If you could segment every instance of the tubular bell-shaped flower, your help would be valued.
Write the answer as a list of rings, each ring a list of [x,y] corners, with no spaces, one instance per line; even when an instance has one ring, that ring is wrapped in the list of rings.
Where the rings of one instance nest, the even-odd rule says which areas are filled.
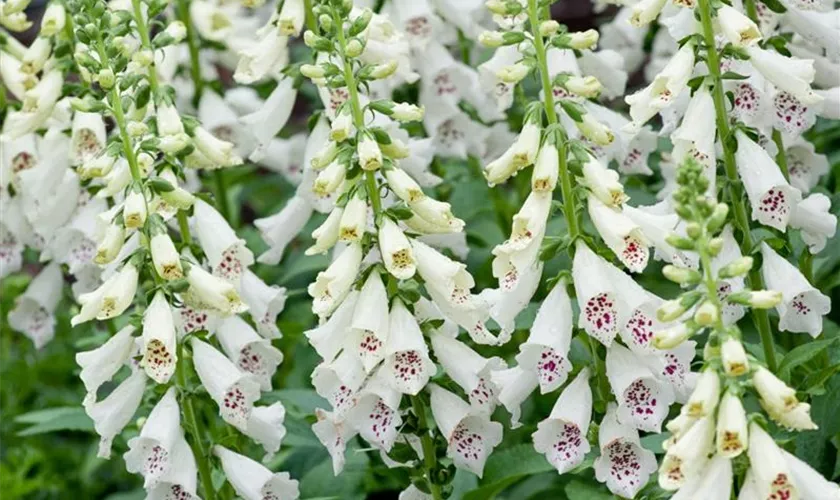
[[[434,333],[431,339],[431,344],[437,360],[450,378],[463,389],[467,395],[473,410],[491,415],[498,402],[499,388],[492,382],[491,372],[505,368],[505,362],[499,357],[485,358],[465,344],[443,333]]]
[[[520,353],[515,357],[520,366],[532,370],[537,374],[541,393],[551,392],[564,384],[572,367],[568,359],[568,354],[571,342],[573,316],[571,302],[566,291],[566,282],[562,280],[555,285],[538,310],[527,341],[520,346]]]
[[[298,482],[290,478],[288,472],[273,473],[263,465],[245,456],[241,455],[219,445],[215,445],[212,452],[220,459],[226,478],[239,496],[246,500],[262,500],[269,498],[296,500],[299,496]]]
[[[270,340],[263,338],[246,322],[240,316],[232,316],[222,320],[217,328],[216,333],[222,348],[229,358],[241,371],[254,375],[260,384],[261,390],[266,391],[271,390],[271,379],[283,358],[283,354],[271,345]]]
[[[169,303],[162,292],[157,292],[144,313],[142,340],[143,344],[142,353],[143,357],[140,363],[149,377],[157,383],[164,384],[174,375],[178,359],[176,351],[176,335],[173,315]]]
[[[585,367],[564,390],[555,403],[549,417],[538,424],[537,431],[532,434],[535,450],[545,455],[547,460],[555,467],[560,474],[567,472],[581,463],[590,449],[587,434],[591,419],[592,407],[592,395],[589,385],[589,370]]]
[[[641,446],[637,430],[630,426],[621,424],[617,418],[617,408],[614,403],[610,403],[599,427],[599,444],[601,455],[595,459],[594,466],[596,479],[606,484],[610,491],[617,495],[629,498],[635,497],[639,490],[646,484],[649,477],[657,468],[655,455]]]
[[[675,400],[674,392],[670,385],[659,381],[639,357],[626,348],[614,342],[608,349],[606,362],[608,378],[613,391],[617,396],[619,404],[617,411],[617,417],[621,422],[642,430],[658,432],[662,423],[668,412],[669,407]]]
[[[154,485],[172,468],[181,467],[180,463],[173,462],[175,448],[183,437],[183,432],[180,425],[180,410],[175,397],[176,388],[171,387],[154,407],[145,422],[138,437],[132,438],[129,442],[129,451],[124,455],[127,471],[134,473],[139,473],[144,476],[146,489]]]

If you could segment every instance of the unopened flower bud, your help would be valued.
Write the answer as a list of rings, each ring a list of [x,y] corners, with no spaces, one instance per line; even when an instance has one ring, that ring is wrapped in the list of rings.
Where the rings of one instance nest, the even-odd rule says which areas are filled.
[[[714,208],[712,213],[707,224],[707,228],[711,231],[716,231],[722,227],[726,220],[729,210],[728,204],[722,203],[718,203]]]
[[[748,256],[743,256],[728,264],[719,270],[718,274],[718,278],[725,279],[744,275],[751,270],[753,263],[753,258]]]
[[[735,377],[747,373],[749,366],[748,359],[742,343],[737,339],[733,337],[729,337],[723,343],[721,347],[721,356],[724,370],[727,376]]]
[[[98,73],[97,77],[97,81],[102,88],[106,90],[112,88],[115,83],[115,76],[113,71],[109,68],[102,68]]]
[[[392,108],[391,118],[402,122],[406,122],[422,120],[424,115],[424,108],[408,103],[398,103]]]
[[[138,64],[143,67],[147,67],[154,62],[154,57],[153,53],[149,50],[139,50],[132,56],[132,60]]]
[[[177,20],[170,23],[165,30],[165,33],[169,35],[173,39],[175,43],[181,42],[186,36],[186,27],[183,22]]]
[[[718,320],[719,316],[718,308],[709,301],[704,301],[696,310],[694,316],[695,322],[702,326],[710,326]]]
[[[382,154],[380,148],[375,139],[369,136],[364,136],[357,146],[357,150],[360,166],[365,170],[371,171],[379,169],[382,165]]]
[[[762,290],[758,291],[745,291],[733,293],[727,296],[726,300],[729,302],[754,307],[752,308],[766,309],[774,307],[780,303],[782,299],[782,293],[774,290]]]
[[[658,349],[667,350],[678,346],[688,339],[693,333],[692,329],[685,323],[679,323],[675,325],[655,332],[653,339],[653,346]]]
[[[478,41],[483,45],[490,48],[497,48],[504,45],[504,34],[500,32],[490,31],[485,31],[479,34]]]
[[[697,303],[703,296],[697,292],[687,292],[677,299],[666,301],[657,309],[657,317],[660,321],[667,322],[673,321],[677,319],[683,314]]]
[[[305,64],[300,67],[300,71],[302,75],[308,78],[313,79],[323,78],[325,76],[325,72],[324,68],[319,65]]]
[[[347,44],[345,50],[345,54],[349,57],[357,57],[361,55],[364,50],[364,46],[360,40],[356,38],[352,38]]]
[[[708,245],[708,250],[711,256],[714,257],[718,255],[723,247],[724,243],[724,238],[716,237],[709,240]]]
[[[540,23],[539,30],[541,36],[545,37],[550,36],[558,32],[560,26],[558,22],[553,20],[547,20]]]
[[[500,69],[495,75],[502,81],[509,84],[515,84],[517,83],[526,77],[530,69],[528,65],[520,62],[507,66]]]
[[[673,233],[666,236],[666,242],[670,245],[680,250],[695,250],[696,248],[694,241]]]
[[[699,271],[692,269],[670,265],[666,265],[663,269],[663,275],[669,280],[682,285],[693,284],[699,283],[702,277]]]
[[[583,32],[574,32],[567,35],[569,37],[568,46],[574,49],[583,50],[591,48],[595,46],[599,39],[599,34],[597,30],[593,29],[590,29]]]
[[[385,63],[374,66],[371,72],[371,77],[375,79],[384,79],[389,77],[395,73],[397,69],[398,65],[397,60],[392,60]]]
[[[140,137],[148,133],[148,127],[145,123],[138,121],[130,121],[126,127],[128,134],[133,137]]]
[[[699,238],[702,234],[702,228],[697,222],[691,222],[686,225],[686,233],[690,238],[695,239]]]
[[[563,85],[565,89],[574,94],[586,98],[594,98],[601,94],[602,87],[601,82],[596,78],[592,76],[580,77],[576,76],[572,76],[567,79]]]

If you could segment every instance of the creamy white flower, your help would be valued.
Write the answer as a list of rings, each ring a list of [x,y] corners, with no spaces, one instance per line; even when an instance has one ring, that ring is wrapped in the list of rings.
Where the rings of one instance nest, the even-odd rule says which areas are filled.
[[[135,328],[131,326],[126,326],[110,338],[98,348],[88,351],[77,353],[75,358],[76,362],[81,368],[80,377],[88,393],[86,400],[95,400],[97,390],[101,385],[110,380],[119,369],[129,361],[135,342],[133,335]]]
[[[282,335],[276,324],[277,317],[284,309],[287,297],[287,289],[276,285],[268,285],[252,272],[246,269],[241,277],[240,295],[243,301],[248,307],[249,313],[255,324],[258,334],[267,339],[280,338]]]
[[[607,408],[607,412],[601,422],[599,429],[599,446],[601,454],[594,462],[595,475],[597,480],[606,484],[609,490],[615,494],[627,498],[633,498],[648,481],[649,476],[657,469],[655,454],[641,446],[638,433],[633,427],[621,424],[617,418],[617,409],[615,403],[610,403]]]
[[[282,472],[274,473],[258,462],[230,450],[219,445],[215,445],[212,452],[220,459],[225,476],[237,494],[245,500],[263,500],[268,498],[282,500],[296,500],[299,496],[298,481],[291,479],[288,472]]]
[[[323,254],[328,251],[338,242],[340,223],[342,219],[344,207],[335,206],[328,216],[320,226],[313,231],[311,235],[316,242],[304,252],[307,255]]]
[[[360,242],[365,233],[368,220],[368,207],[367,200],[358,196],[353,196],[347,203],[343,210],[339,225],[338,237],[339,241],[350,243],[356,243]]]
[[[261,80],[268,76],[277,72],[287,65],[289,59],[288,48],[288,37],[283,35],[279,26],[277,26],[278,14],[276,11],[266,25],[257,31],[257,39],[239,52],[240,57],[233,78],[240,84],[251,84]]]
[[[462,230],[464,226],[464,221],[455,217],[452,212],[450,204],[436,200],[430,197],[424,197],[416,201],[409,203],[409,207],[416,215],[427,223],[436,227],[449,229],[447,232],[458,232]]]
[[[588,198],[588,211],[597,231],[606,244],[626,267],[632,272],[642,272],[647,265],[649,257],[649,243],[639,226],[623,213],[607,206],[591,194]]]
[[[507,410],[510,415],[511,424],[511,428],[516,429],[522,425],[519,420],[521,416],[521,405],[539,385],[536,373],[529,369],[526,369],[520,366],[516,366],[511,368],[494,370],[491,373],[491,381],[498,389],[497,399]]]
[[[170,280],[180,278],[184,275],[180,261],[180,256],[177,251],[171,238],[164,231],[153,236],[150,241],[151,256],[157,274],[164,279]]]
[[[491,414],[498,402],[497,398],[499,390],[491,380],[491,372],[505,367],[504,361],[497,357],[485,358],[465,344],[442,333],[434,333],[431,339],[431,344],[437,360],[450,378],[464,390],[474,411]]]
[[[128,441],[129,451],[124,454],[124,458],[128,472],[141,474],[145,479],[144,487],[148,488],[156,484],[170,469],[182,465],[173,462],[175,445],[184,437],[180,424],[180,409],[175,397],[176,387],[171,387],[158,402],[148,416],[140,431],[140,435]]]
[[[106,135],[105,124],[101,115],[97,113],[76,112],[73,117],[71,137],[71,148],[69,153],[72,165],[81,165],[93,159],[101,152],[105,145]]]
[[[566,281],[562,280],[557,283],[544,300],[537,312],[527,340],[519,347],[520,353],[515,357],[520,367],[531,370],[537,374],[541,394],[551,392],[564,384],[572,367],[568,357],[571,340],[573,316],[571,302],[566,291]]]
[[[818,183],[820,178],[829,172],[829,166],[827,157],[825,155],[816,153],[813,144],[805,140],[797,141],[792,144],[786,144],[785,151],[786,158],[791,184],[804,193],[809,193]],[[838,109],[840,109],[840,104],[837,105]]]
[[[230,282],[209,273],[197,265],[192,265],[185,275],[190,286],[184,300],[191,305],[203,309],[212,309],[224,315],[236,314],[247,310],[247,306],[243,304],[237,290]]]
[[[831,300],[811,285],[798,268],[779,255],[766,244],[762,243],[761,249],[763,258],[762,269],[762,274],[768,289],[777,291],[782,293],[783,300],[776,308],[780,315],[779,329],[783,331],[804,332],[814,337],[818,336],[822,331],[823,317],[831,311]]]
[[[416,395],[421,391],[436,370],[435,364],[429,359],[428,350],[422,332],[414,316],[410,313],[400,299],[393,301],[389,315],[389,331],[388,340],[385,348],[384,375],[393,389],[403,394]]]
[[[757,498],[799,498],[799,493],[793,482],[793,478],[781,450],[774,441],[761,426],[754,422],[749,425],[749,442],[748,455],[750,459],[752,477]]]
[[[313,432],[319,440],[327,449],[332,459],[333,471],[336,476],[340,474],[344,467],[345,461],[344,455],[347,441],[353,438],[357,433],[356,428],[342,419],[338,418],[332,413],[319,408],[315,410],[317,422],[311,426]]]
[[[618,302],[619,298],[613,283],[614,273],[609,269],[613,266],[598,256],[583,242],[577,242],[573,264],[572,273],[576,296],[581,311],[578,321],[578,326],[585,329],[588,334],[607,346],[611,345],[612,341],[619,332],[619,311],[624,310],[625,305]]]
[[[469,405],[456,395],[434,384],[430,386],[431,392],[431,408],[437,426],[448,443],[447,456],[453,460],[456,467],[470,471],[481,478],[486,460],[494,448],[501,442],[502,434],[502,425],[496,422],[491,422],[487,416],[473,413]]]
[[[416,272],[416,264],[411,246],[408,239],[396,223],[389,218],[385,217],[380,225],[378,239],[380,250],[384,264],[389,273],[398,279],[403,280],[412,278]]]
[[[746,47],[752,66],[758,71],[769,81],[778,88],[792,95],[806,105],[818,103],[823,99],[811,89],[811,83],[814,79],[815,72],[812,60],[800,59],[793,57],[788,57],[771,50],[767,50],[756,46]]]
[[[514,289],[526,271],[537,262],[540,248],[545,232],[552,201],[551,192],[532,191],[517,214],[513,218],[510,238],[497,246],[491,251],[495,257],[492,263],[493,276],[497,278],[501,289],[510,290]]]
[[[619,176],[617,172],[605,167],[595,158],[590,156],[588,161],[582,167],[583,175],[582,184],[589,188],[593,195],[599,199],[604,204],[610,207],[619,207],[630,198],[624,192],[624,188],[619,180]]]
[[[695,63],[694,54],[694,44],[686,43],[671,59],[661,72],[655,76],[647,87],[624,99],[630,107],[630,115],[633,121],[624,128],[630,130],[636,130],[658,113],[673,103],[686,87],[688,81],[692,75]]]
[[[355,128],[353,122],[353,118],[348,110],[344,110],[337,115],[332,121],[330,127],[330,139],[337,142],[342,142],[352,135]]]
[[[270,460],[279,449],[283,439],[286,434],[286,430],[283,425],[285,417],[285,409],[281,402],[278,401],[268,406],[254,407],[248,419],[244,433],[246,435],[261,445],[266,453],[264,460]]]
[[[159,479],[156,485],[147,490],[147,500],[168,500],[175,498],[186,500],[195,500],[199,498],[196,493],[197,479],[197,469],[195,458],[189,445],[181,434],[175,441],[169,456],[169,462],[178,466],[169,468]]]
[[[127,263],[119,272],[115,274],[94,291],[82,295],[77,299],[82,307],[79,313],[70,320],[72,326],[94,319],[105,320],[118,316],[124,312],[133,302],[138,280],[138,272],[132,263]]]
[[[379,169],[382,164],[382,153],[376,141],[373,137],[365,135],[361,139],[357,147],[357,151],[360,165],[364,170],[371,171]]]
[[[798,203],[794,209],[789,222],[790,226],[801,231],[800,235],[812,254],[816,254],[824,250],[827,240],[835,236],[837,225],[837,217],[831,213],[831,200],[822,193],[814,193]]]
[[[15,56],[5,51],[0,51],[0,75],[3,77],[4,83],[12,95],[19,100],[22,100],[26,91],[37,83],[37,79],[34,75],[25,73],[21,67],[21,61]]]
[[[16,298],[14,307],[8,314],[9,325],[14,329],[23,333],[31,339],[37,349],[41,348],[53,338],[55,331],[56,320],[54,313],[61,297],[64,284],[64,280],[61,268],[57,263],[53,262],[42,269],[38,274],[28,285],[25,292]]]
[[[335,418],[341,420],[356,404],[358,400],[358,392],[364,384],[367,375],[361,362],[356,354],[349,349],[344,349],[334,360],[322,362],[314,369],[311,377],[313,386],[318,394],[329,402],[335,414]]]
[[[675,443],[669,446],[659,470],[659,485],[665,490],[674,490],[679,488],[702,473],[708,456],[714,449],[713,444],[715,427],[714,416],[705,416],[692,425]]]
[[[388,294],[378,272],[371,272],[358,294],[358,300],[355,306],[349,330],[344,329],[340,343],[346,345],[359,359],[364,367],[366,373],[370,373],[386,356],[386,345],[389,341],[389,327],[390,323]],[[333,350],[332,355],[323,355],[327,361],[335,355]],[[329,349],[336,349],[339,347],[324,346]],[[317,343],[317,339],[313,339],[313,345]],[[344,303],[339,309],[344,308]]]
[[[629,20],[630,24],[636,27],[640,27],[646,25],[655,20],[664,7],[667,0],[642,0],[632,7],[631,16]]]
[[[177,341],[173,316],[170,306],[162,292],[157,292],[144,313],[142,342],[143,346],[141,350],[142,358],[140,364],[151,379],[160,384],[166,384],[174,374],[178,359],[176,348]]]
[[[788,184],[775,162],[762,147],[753,141],[743,133],[739,131],[736,135],[738,146],[736,154],[736,162],[741,179],[744,185],[752,207],[752,219],[781,231],[785,231],[794,208],[801,198],[801,193]]]
[[[260,232],[262,238],[269,245],[269,249],[258,257],[258,262],[266,264],[276,264],[280,261],[287,246],[298,234],[312,215],[313,207],[303,196],[295,195],[284,207],[281,211],[271,216],[255,220],[254,224]]]
[[[66,13],[63,5],[58,3],[51,2],[46,9],[41,20],[40,35],[45,37],[54,35],[63,29],[66,21]]]
[[[799,402],[796,396],[796,391],[788,386],[765,368],[760,367],[753,373],[752,382],[759,395],[762,406],[772,419],[781,425],[790,429],[808,430],[817,428],[810,416],[810,405]]]
[[[671,136],[674,147],[672,154],[675,163],[680,164],[688,158],[693,158],[702,164],[713,172],[716,167],[716,153],[715,144],[716,134],[715,109],[713,99],[707,87],[701,86],[692,96],[684,115],[681,126],[674,131]],[[713,189],[713,183],[710,183],[710,189]]]
[[[744,276],[738,276],[722,280],[718,280],[717,286],[719,300],[723,301],[722,306],[722,317],[724,324],[729,325],[734,324],[744,316],[745,310],[743,306],[726,302],[725,299],[729,294],[744,290]],[[712,260],[711,270],[716,275],[725,266],[743,257],[740,250],[739,245],[733,234],[733,230],[731,225],[727,225],[719,235],[723,240],[723,245],[719,253]]]
[[[490,316],[500,327],[500,331],[494,343],[500,346],[508,341],[516,327],[515,319],[529,304],[539,285],[543,267],[542,261],[526,266],[516,283],[512,286],[504,285],[497,289],[485,289],[479,294],[479,298],[488,304]]]
[[[717,417],[716,438],[716,445],[718,454],[730,459],[739,455],[748,447],[747,417],[739,396],[727,390],[721,400]]]
[[[134,372],[117,386],[103,401],[95,401],[95,397],[85,398],[85,411],[93,421],[95,430],[100,437],[100,441],[97,456],[101,458],[110,458],[113,438],[122,431],[131,419],[139,406],[145,389],[146,379],[144,372],[139,370]]]
[[[728,5],[722,5],[717,11],[717,20],[720,30],[730,43],[738,47],[742,47],[755,45],[762,37],[759,27],[748,17],[736,9]]]
[[[663,421],[667,415],[670,406],[675,400],[674,392],[670,385],[659,381],[639,357],[628,349],[614,342],[608,349],[606,361],[607,373],[613,391],[617,396],[619,403],[617,414],[619,421],[645,431],[658,432]]]
[[[8,112],[2,128],[2,135],[10,139],[14,139],[35,131],[45,123],[53,113],[56,103],[61,96],[63,77],[61,71],[54,69],[43,75],[37,85],[24,93],[22,101],[24,106],[19,110]]]
[[[574,124],[582,135],[589,141],[598,146],[606,146],[614,142],[615,137],[610,128],[598,120],[590,113],[587,113],[582,116],[582,122],[575,121]]]
[[[193,352],[193,360],[195,369],[203,385],[212,399],[218,404],[220,414],[223,420],[244,432],[247,428],[247,422],[252,412],[254,403],[260,396],[260,385],[254,375],[240,371],[227,357],[211,346],[193,337],[190,342]]]
[[[319,197],[326,197],[332,194],[341,186],[345,179],[346,175],[346,167],[342,164],[334,161],[317,174],[312,186],[312,192]]]
[[[309,285],[308,290],[309,295],[313,297],[313,312],[323,318],[328,317],[342,301],[349,291],[358,272],[362,258],[362,249],[360,245],[353,243],[344,248],[328,268],[317,275],[315,282]]]
[[[745,374],[749,368],[749,362],[743,344],[737,339],[733,337],[729,337],[721,344],[721,360],[723,365],[724,371],[727,376],[739,376]]]
[[[319,326],[304,332],[310,344],[326,363],[332,362],[344,346],[347,332],[351,328],[356,302],[359,296],[359,292],[351,291],[330,317]],[[379,319],[383,325],[387,325],[387,316],[385,320]],[[383,308],[387,312],[387,303]],[[366,318],[370,320],[375,318]]]
[[[782,455],[791,474],[798,493],[802,499],[837,499],[840,495],[840,485],[823,477],[805,462],[794,455],[782,449],[780,449]]]
[[[283,78],[258,110],[241,117],[240,121],[250,130],[257,143],[256,147],[249,157],[250,161],[262,161],[269,151],[273,139],[277,134],[287,123],[291,115],[292,109],[296,100],[297,90],[293,87],[294,80],[290,78]],[[238,162],[229,164],[241,163],[240,159]]]
[[[222,320],[217,328],[216,333],[223,350],[230,360],[244,373],[251,373],[260,384],[261,390],[266,391],[271,390],[271,380],[278,366],[283,360],[283,353],[272,346],[270,340],[263,338],[246,322],[240,316],[232,316]]]
[[[559,154],[557,148],[551,144],[546,144],[540,150],[532,173],[531,186],[533,191],[544,192],[550,192],[555,189],[559,173]]]
[[[708,461],[702,471],[685,481],[682,487],[676,492],[672,498],[676,500],[689,500],[703,498],[725,498],[731,495],[733,479],[733,474],[731,461],[727,458],[719,455],[717,455]]]
[[[699,377],[697,384],[688,401],[683,407],[682,413],[691,417],[697,418],[712,415],[720,397],[720,379],[718,373],[713,369],[705,369]]]
[[[592,407],[592,395],[589,385],[589,370],[585,367],[564,390],[555,403],[549,417],[539,423],[536,431],[532,435],[535,450],[545,455],[547,460],[555,467],[559,474],[567,472],[582,463],[590,448],[587,436],[591,419]]]

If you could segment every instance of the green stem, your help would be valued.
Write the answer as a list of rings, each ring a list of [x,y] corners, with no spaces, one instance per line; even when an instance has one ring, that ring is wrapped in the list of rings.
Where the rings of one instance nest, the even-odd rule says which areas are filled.
[[[772,139],[777,147],[777,153],[775,157],[776,162],[785,178],[789,183],[790,179],[789,173],[782,135],[780,131],[774,128],[772,134]]]
[[[426,480],[430,493],[434,500],[440,500],[443,498],[439,486],[435,484],[431,476],[432,472],[436,469],[436,455],[433,441],[428,431],[427,423],[424,404],[419,396],[410,396],[413,411],[418,419],[418,425],[422,434],[421,437],[421,443],[424,456],[424,460]]]
[[[223,217],[230,223],[231,219],[229,201],[227,191],[227,186],[225,180],[223,169],[215,169],[212,174],[214,179],[216,190],[216,196],[219,207],[219,210]]]
[[[196,107],[203,92],[204,83],[201,74],[199,55],[199,45],[194,26],[191,21],[191,17],[189,11],[189,0],[178,0],[176,4],[177,16],[180,21],[184,23],[186,30],[186,40],[188,47],[190,58],[190,72],[194,85],[195,92],[193,98],[193,103]]]
[[[714,82],[712,93],[715,106],[717,128],[724,153],[724,162],[729,194],[736,222],[742,233],[741,250],[743,254],[749,255],[754,245],[750,231],[749,221],[743,199],[734,154],[729,141],[731,132],[726,112],[725,98],[721,82],[720,61],[715,46],[715,39],[711,11],[710,0],[699,0],[697,8],[700,15],[706,48],[706,64]],[[767,311],[763,309],[752,309],[753,320],[759,332],[767,364],[771,371],[775,371],[777,365],[774,344]],[[751,288],[756,290],[765,288],[760,272],[756,268],[749,273],[748,280]]]
[[[312,31],[314,34],[318,34],[318,27],[317,20],[315,19],[312,7],[312,0],[304,0],[304,10],[306,14],[305,21],[308,30]]]
[[[549,126],[558,122],[553,93],[547,62],[546,49],[543,38],[539,31],[540,20],[537,0],[528,0],[528,12],[534,40],[534,44],[541,81],[545,111]],[[571,239],[573,242],[580,233],[576,211],[572,181],[567,166],[565,144],[557,144],[559,160],[559,174],[561,191],[564,205],[564,214]]]
[[[140,0],[132,0],[132,3],[134,18],[140,38],[141,46],[145,49],[154,52],[149,35],[149,31],[142,13]],[[147,76],[153,95],[156,95],[159,87],[157,77],[155,66],[153,58],[148,69],[148,74]]]
[[[188,224],[187,215],[185,210],[179,210],[177,213],[177,219],[180,231],[181,237],[182,242],[187,245],[191,244],[192,240],[190,229]]]
[[[199,477],[203,491],[202,497],[206,500],[213,500],[215,495],[215,491],[213,487],[209,454],[202,444],[202,438],[191,396],[187,390],[187,363],[184,354],[183,342],[179,347],[180,352],[176,372],[176,382],[178,387],[181,392],[181,405],[183,412],[184,418],[187,424],[187,429],[191,435],[192,439],[191,447],[197,462],[199,473]]]

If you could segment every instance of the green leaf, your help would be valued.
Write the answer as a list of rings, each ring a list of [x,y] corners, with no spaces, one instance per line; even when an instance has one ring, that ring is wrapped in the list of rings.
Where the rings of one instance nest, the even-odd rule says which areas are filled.
[[[836,339],[814,340],[793,349],[784,357],[779,366],[778,373],[779,377],[786,381],[790,379],[790,376],[793,369],[806,363],[826,350]]]
[[[601,484],[586,482],[576,479],[574,479],[566,485],[564,490],[569,500],[611,500],[613,497]]]
[[[553,470],[553,466],[543,456],[534,450],[531,443],[516,445],[497,452],[491,455],[486,464],[481,487],[466,494],[463,500],[484,500],[493,497],[507,487],[526,476]]]
[[[63,407],[40,410],[23,414],[15,418],[15,422],[32,425],[17,433],[20,436],[29,436],[51,432],[68,430],[77,431],[94,432],[93,422],[80,405],[79,407]]]
[[[760,0],[766,6],[773,12],[778,14],[786,12],[786,7],[778,0]]]

